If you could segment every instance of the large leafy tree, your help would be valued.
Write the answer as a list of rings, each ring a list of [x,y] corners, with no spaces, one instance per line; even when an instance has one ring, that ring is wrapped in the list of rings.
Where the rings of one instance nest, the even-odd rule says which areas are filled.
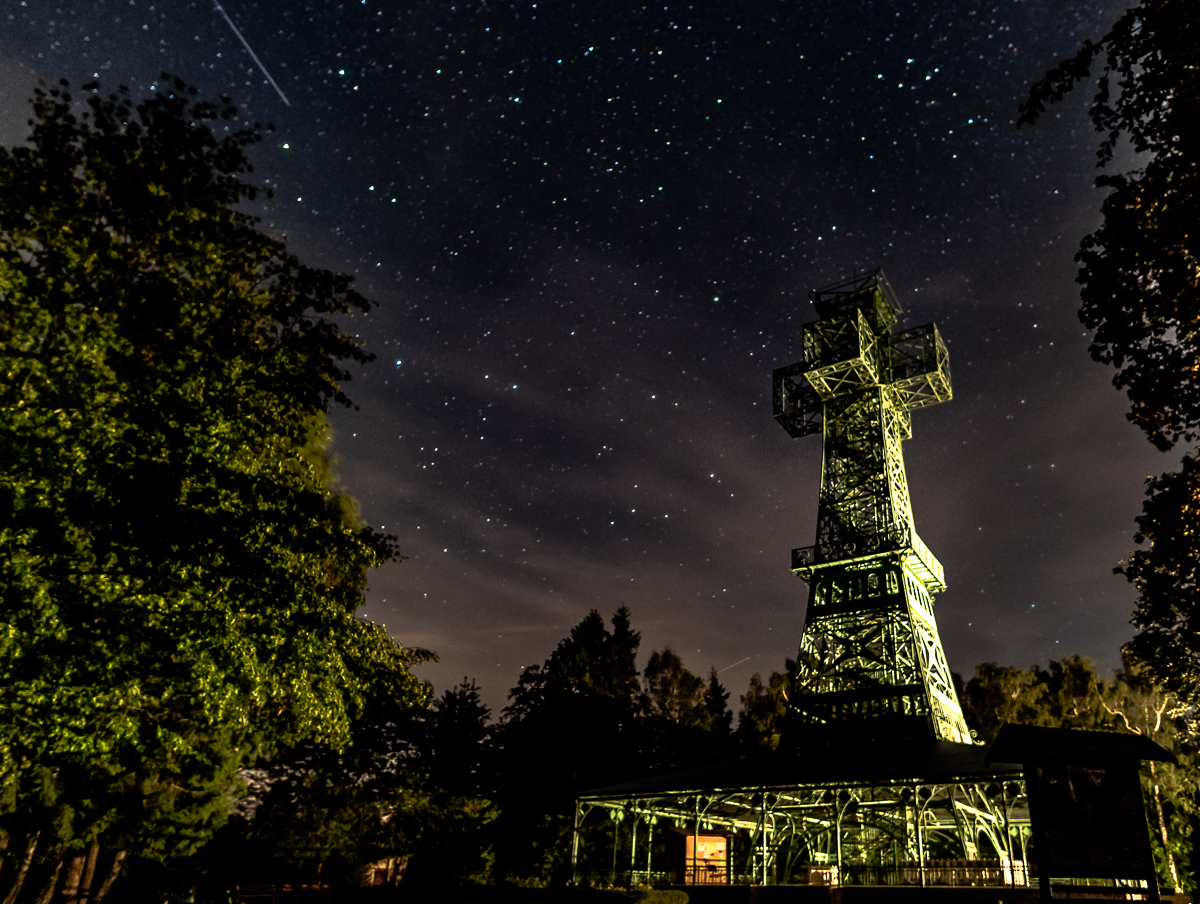
[[[1097,360],[1116,367],[1115,385],[1126,390],[1131,403],[1129,417],[1160,450],[1200,438],[1200,195],[1200,6],[1191,0],[1144,0],[1123,13],[1099,40],[1085,42],[1077,54],[1054,67],[1032,88],[1018,122],[1030,123],[1089,76],[1095,65],[1101,66],[1089,115],[1102,136],[1098,165],[1109,167],[1122,141],[1139,154],[1140,167],[1127,172],[1101,174],[1096,184],[1108,188],[1101,228],[1084,238],[1079,254],[1083,322],[1095,331],[1091,352]],[[1200,543],[1195,512],[1200,505],[1197,458],[1188,453],[1181,472],[1151,480],[1136,540],[1150,544],[1119,569],[1141,592],[1134,623],[1142,632],[1129,647],[1166,685],[1194,703],[1200,700],[1200,587],[1197,583]]]
[[[478,884],[492,881],[495,856],[494,831],[498,811],[493,801],[496,795],[497,749],[494,726],[490,721],[490,710],[482,701],[475,680],[464,678],[458,686],[444,691],[427,717],[422,751],[423,771],[430,793],[431,808],[425,818],[426,830],[415,848],[404,880],[413,886],[434,886],[448,882]]]
[[[1148,494],[1138,521],[1137,542],[1149,544],[1131,555],[1127,563],[1119,568],[1139,591],[1138,609],[1133,621],[1141,630],[1125,649],[1151,668],[1160,681],[1193,705],[1200,703],[1200,461],[1194,456],[1186,456],[1179,472],[1165,474],[1148,481]]]
[[[636,665],[640,634],[632,628],[630,610],[623,605],[612,617],[610,627],[596,610],[591,611],[558,645],[544,664],[527,669],[511,692],[498,732],[501,768],[496,796],[500,808],[496,824],[496,868],[498,876],[540,880],[566,877],[576,797],[580,792],[643,776],[648,772],[683,768],[734,756],[729,695],[713,670],[707,681],[693,674],[670,647],[651,653],[640,676]],[[622,811],[585,807],[580,814],[581,850],[592,852],[591,866],[612,862],[613,852],[628,847],[634,834],[643,830]]]
[[[1083,322],[1096,331],[1091,351],[1095,359],[1116,367],[1115,385],[1126,390],[1132,403],[1129,416],[1160,449],[1200,438],[1200,237],[1196,229],[1200,214],[1200,10],[1192,0],[1145,0],[1123,13],[1099,40],[1085,42],[1077,54],[1054,67],[1034,85],[1020,112],[1019,124],[1036,122],[1048,104],[1062,99],[1099,65],[1098,87],[1090,108],[1090,117],[1103,138],[1099,148],[1099,166],[1109,167],[1121,142],[1127,141],[1144,165],[1127,173],[1102,173],[1096,184],[1111,189],[1104,202],[1102,227],[1084,239],[1079,254]]]
[[[1195,894],[1195,872],[1187,869],[1193,855],[1192,836],[1200,809],[1197,805],[1197,794],[1200,790],[1200,771],[1191,731],[1185,719],[1191,709],[1181,704],[1176,695],[1164,689],[1135,661],[1126,661],[1125,668],[1100,686],[1101,706],[1108,715],[1113,728],[1147,736],[1178,755],[1178,765],[1148,763],[1144,780],[1156,862],[1161,880],[1177,893]]]
[[[662,650],[652,652],[643,673],[644,684],[643,705],[647,716],[666,723],[685,726],[704,723],[707,712],[705,708],[706,687],[703,680],[689,671],[679,656],[668,646]]]
[[[382,858],[408,854],[425,828],[430,794],[421,779],[421,713],[403,703],[372,701],[363,717],[353,722],[351,743],[340,751],[318,742],[305,742],[252,771],[251,797],[221,834],[206,858],[216,856],[225,861],[225,881],[265,882],[306,881],[340,884],[354,879],[355,869]]]
[[[452,794],[464,796],[488,796],[494,792],[496,764],[495,726],[490,722],[491,709],[482,702],[476,681],[465,677],[458,686],[446,690],[437,700],[427,722],[425,766],[431,782],[435,787]]]
[[[92,85],[80,106],[61,87],[36,92],[29,145],[0,151],[0,723],[0,845],[7,848],[0,884],[5,903],[54,895],[103,897],[126,854],[163,861],[192,852],[207,840],[241,792],[239,771],[259,755],[307,741],[339,748],[367,698],[422,702],[427,691],[406,670],[418,653],[400,648],[380,628],[356,617],[368,570],[395,555],[391,540],[362,524],[351,500],[330,489],[326,416],[331,404],[347,404],[345,363],[370,357],[331,318],[368,310],[347,277],[306,267],[238,208],[255,197],[245,149],[259,137],[229,106],[200,102],[182,82],[165,80],[155,95],[135,105],[126,92],[102,97]]]
[[[982,741],[991,742],[1002,725],[1007,722],[1053,727],[1069,727],[1079,729],[1102,729],[1111,721],[1101,702],[1102,681],[1090,659],[1071,655],[1059,661],[1051,661],[1045,669],[1034,666],[1026,670],[989,663],[979,665],[974,676],[965,687],[962,700],[965,716]]]

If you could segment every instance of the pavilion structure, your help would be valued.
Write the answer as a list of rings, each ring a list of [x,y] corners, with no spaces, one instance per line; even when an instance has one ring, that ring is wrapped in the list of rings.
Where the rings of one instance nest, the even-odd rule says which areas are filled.
[[[944,569],[916,532],[902,452],[914,411],[952,398],[948,351],[934,324],[896,330],[901,308],[881,271],[809,293],[817,318],[800,327],[801,360],[773,373],[773,416],[792,437],[823,436],[823,458],[815,544],[792,551],[791,569],[808,584],[808,607],[795,670],[789,677],[788,714],[777,754],[639,779],[578,795],[572,857],[576,880],[621,884],[734,885],[999,886],[1040,888],[1040,894],[1106,888],[1114,894],[1157,898],[1140,797],[1129,791],[1141,759],[1171,758],[1151,742],[1130,746],[1128,737],[1086,732],[1028,735],[1008,726],[990,749],[974,741],[962,712],[936,626],[933,597],[945,588]],[[1068,853],[1072,819],[1131,810],[1136,796],[1137,813],[1117,847],[1107,853],[1102,837],[1089,840],[1089,855]],[[629,844],[624,863],[598,873],[579,843],[587,820],[609,819]],[[1056,752],[1047,759],[1038,752],[1048,744]]]

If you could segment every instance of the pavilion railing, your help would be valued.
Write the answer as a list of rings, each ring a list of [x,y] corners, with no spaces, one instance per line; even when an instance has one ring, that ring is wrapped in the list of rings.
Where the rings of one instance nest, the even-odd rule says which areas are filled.
[[[786,884],[832,884],[863,886],[938,886],[1023,887],[1036,886],[1037,879],[1027,873],[1022,862],[1005,863],[999,860],[932,859],[922,866],[918,861],[902,861],[898,864],[878,866],[844,865],[840,872],[828,865],[793,870]],[[577,869],[576,881],[584,885],[627,887],[642,885],[711,885],[780,884],[775,876],[767,876],[765,883],[759,874],[732,873],[699,865],[694,869],[663,871],[592,869]]]
[[[997,860],[933,859],[925,862],[924,867],[917,861],[902,861],[899,865],[879,866],[844,865],[837,880],[840,885],[903,886],[950,886],[1025,887],[1036,884],[1036,880],[1027,874],[1023,862],[1007,863]]]

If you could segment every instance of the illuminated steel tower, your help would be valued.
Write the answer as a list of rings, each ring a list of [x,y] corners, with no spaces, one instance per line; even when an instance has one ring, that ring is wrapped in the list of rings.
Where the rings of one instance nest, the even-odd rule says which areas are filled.
[[[896,333],[892,330],[901,309],[881,271],[809,293],[820,319],[801,326],[802,361],[773,372],[773,415],[793,438],[823,432],[823,465],[815,546],[793,550],[792,570],[809,584],[808,610],[789,701],[794,722],[810,731],[835,726],[881,736],[933,738],[971,744],[933,615],[932,595],[945,588],[943,568],[915,532],[901,444],[911,436],[911,411],[952,398],[947,350],[933,323]]]

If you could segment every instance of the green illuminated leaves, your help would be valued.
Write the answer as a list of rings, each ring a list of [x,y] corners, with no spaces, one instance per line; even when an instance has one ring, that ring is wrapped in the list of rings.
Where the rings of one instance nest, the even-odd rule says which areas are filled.
[[[327,315],[369,309],[346,277],[308,268],[234,207],[254,196],[245,149],[258,135],[247,128],[218,139],[208,124],[233,112],[194,100],[186,86],[180,83],[135,106],[126,96],[89,96],[82,114],[59,89],[38,92],[30,146],[0,152],[0,603],[0,830],[17,838],[41,831],[41,858],[98,839],[106,846],[166,858],[195,848],[224,817],[240,787],[239,770],[260,754],[308,740],[340,748],[369,698],[419,705],[428,692],[406,668],[427,654],[404,650],[379,628],[356,617],[368,570],[395,556],[392,540],[362,524],[351,501],[331,490],[325,417],[332,403],[346,404],[344,362],[370,359]]]

